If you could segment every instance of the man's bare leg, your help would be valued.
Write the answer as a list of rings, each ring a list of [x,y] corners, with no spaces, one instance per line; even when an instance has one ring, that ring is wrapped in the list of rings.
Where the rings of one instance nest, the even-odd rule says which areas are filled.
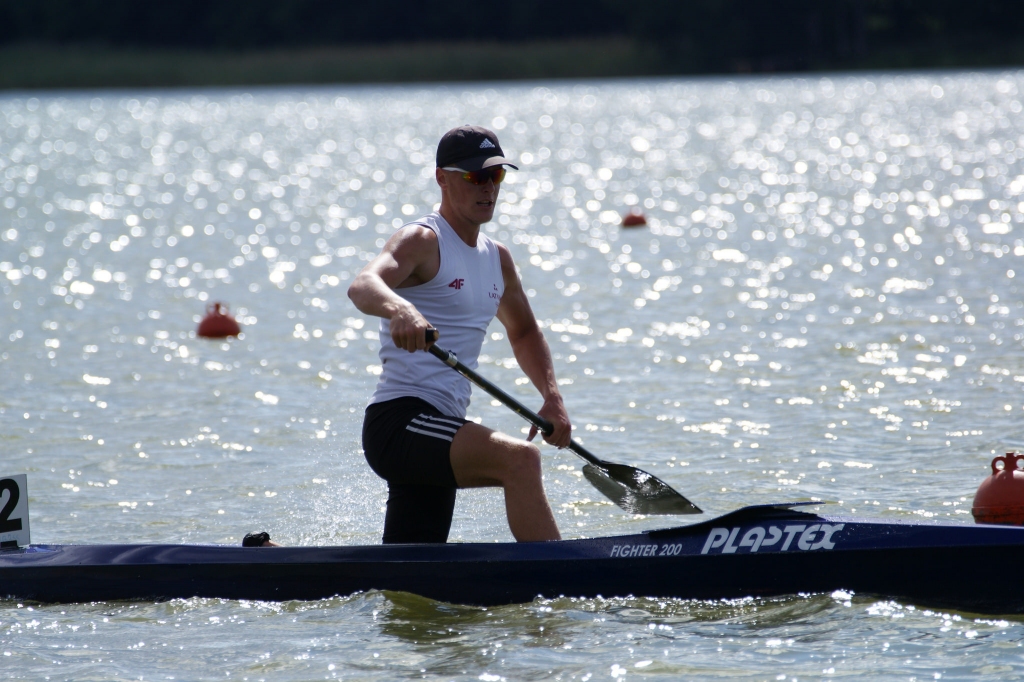
[[[504,489],[506,512],[510,529],[516,541],[536,541],[559,540],[560,535],[543,488],[539,449],[531,443],[505,435],[474,423],[468,423],[459,429],[453,440],[450,459],[458,486],[466,488],[499,486]]]

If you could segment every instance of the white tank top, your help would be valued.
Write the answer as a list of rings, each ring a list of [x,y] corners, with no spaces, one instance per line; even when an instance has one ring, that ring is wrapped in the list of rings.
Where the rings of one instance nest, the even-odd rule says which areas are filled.
[[[478,235],[476,247],[468,246],[436,211],[412,224],[430,228],[437,236],[440,258],[439,271],[429,282],[396,290],[397,294],[411,302],[440,333],[439,346],[454,352],[465,365],[475,369],[487,327],[496,314],[504,288],[498,249],[496,244],[483,234]],[[391,339],[389,319],[380,320],[380,356],[383,370],[370,404],[378,403],[402,397],[422,398],[448,416],[464,418],[470,401],[471,387],[469,381],[427,352],[409,352],[396,347]]]

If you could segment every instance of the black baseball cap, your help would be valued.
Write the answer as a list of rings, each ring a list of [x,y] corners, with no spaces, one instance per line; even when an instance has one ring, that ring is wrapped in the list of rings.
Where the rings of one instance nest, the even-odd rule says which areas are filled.
[[[466,171],[475,171],[504,164],[518,171],[518,167],[505,157],[495,133],[482,127],[465,125],[449,130],[441,139],[438,145],[436,155],[436,166],[441,168],[454,166]]]

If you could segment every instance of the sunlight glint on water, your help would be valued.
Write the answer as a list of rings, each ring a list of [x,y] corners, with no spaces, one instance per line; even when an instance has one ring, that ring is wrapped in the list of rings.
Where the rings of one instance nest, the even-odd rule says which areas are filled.
[[[395,227],[432,209],[438,199],[432,168],[435,141],[450,127],[468,122],[491,126],[521,167],[505,181],[496,220],[484,229],[511,248],[549,342],[578,437],[598,456],[651,470],[711,514],[773,501],[829,500],[856,514],[970,523],[970,502],[994,455],[1021,446],[1024,317],[1017,281],[1024,255],[1024,129],[1018,72],[760,79],[227,91],[17,95],[0,99],[0,444],[0,473],[29,473],[33,539],[38,542],[237,542],[248,529],[265,529],[289,545],[378,543],[386,489],[362,461],[360,417],[378,372],[376,323],[351,307],[344,290]],[[24,676],[179,677],[561,679],[873,675],[922,678],[1020,674],[1018,624],[838,594],[718,604],[645,600],[554,600],[488,610],[445,605],[406,595],[367,594],[307,604],[256,604],[207,600],[44,607],[5,602],[0,612],[0,661]],[[674,523],[671,519],[628,517],[588,486],[573,455],[547,449],[545,478],[560,526],[567,537],[622,533]],[[453,541],[509,540],[498,492],[460,493]],[[496,323],[485,346],[480,371],[530,405],[538,405]],[[195,338],[196,324],[212,301],[226,302],[244,327],[244,337],[223,343]],[[510,432],[524,427],[517,417],[477,392],[469,415]],[[628,209],[644,211],[649,227],[626,231],[618,223]]]

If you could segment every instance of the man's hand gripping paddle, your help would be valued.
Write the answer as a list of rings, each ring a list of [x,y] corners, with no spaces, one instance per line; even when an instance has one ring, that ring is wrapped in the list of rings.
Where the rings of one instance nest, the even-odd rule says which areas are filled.
[[[583,468],[584,475],[591,484],[622,509],[630,513],[650,515],[678,515],[703,513],[699,508],[657,477],[640,469],[599,459],[573,439],[567,448],[588,462]],[[460,362],[454,353],[434,345],[430,345],[426,350],[535,426],[546,435],[553,431],[552,424],[527,408],[514,398]],[[430,328],[426,330],[426,343],[431,344],[438,338],[437,330]]]

